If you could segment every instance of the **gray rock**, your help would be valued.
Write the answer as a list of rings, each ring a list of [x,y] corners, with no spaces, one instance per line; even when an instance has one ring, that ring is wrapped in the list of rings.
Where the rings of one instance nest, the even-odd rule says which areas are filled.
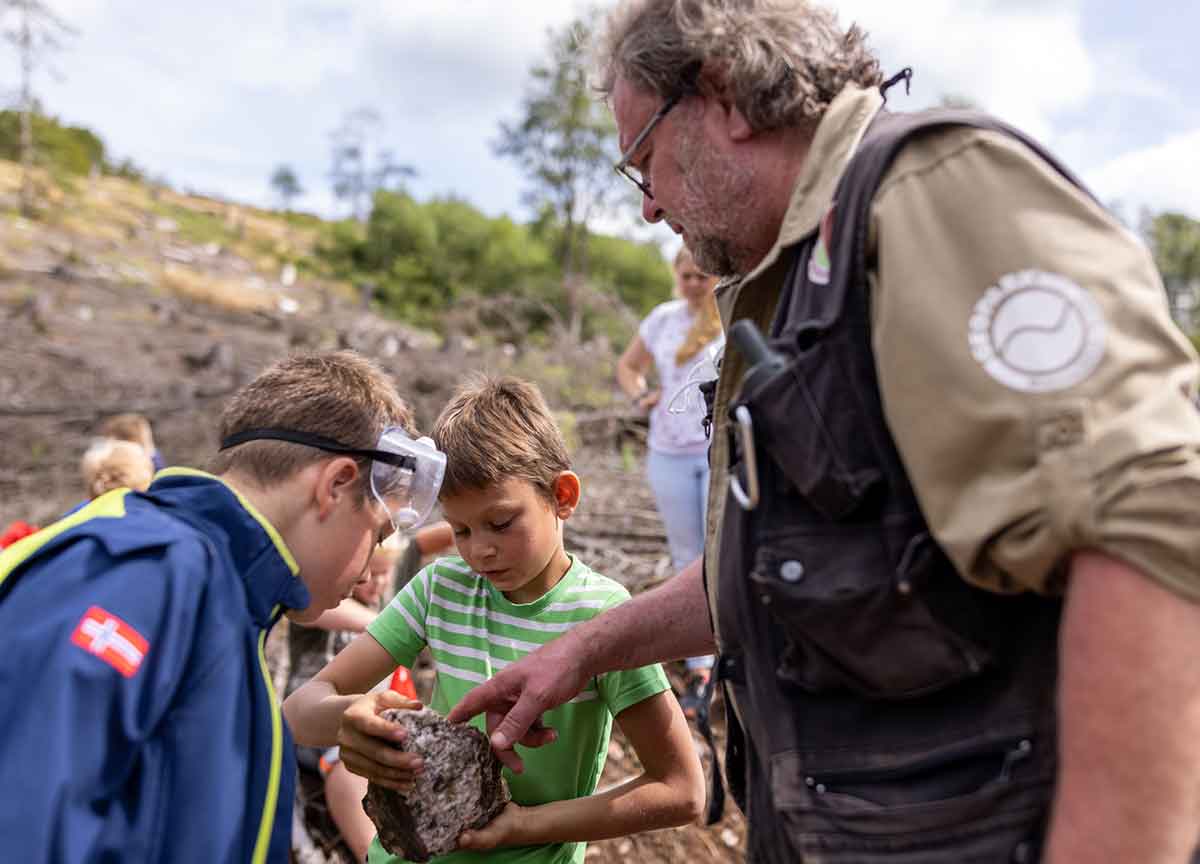
[[[405,794],[371,783],[363,802],[365,811],[376,826],[381,844],[390,853],[414,862],[422,862],[455,850],[458,836],[466,829],[482,827],[495,818],[510,800],[510,794],[501,775],[502,765],[493,753],[486,737],[474,727],[448,723],[429,708],[418,711],[392,709],[381,716],[404,727],[408,735],[400,749],[421,754],[424,760],[424,772],[417,777],[414,791]]]

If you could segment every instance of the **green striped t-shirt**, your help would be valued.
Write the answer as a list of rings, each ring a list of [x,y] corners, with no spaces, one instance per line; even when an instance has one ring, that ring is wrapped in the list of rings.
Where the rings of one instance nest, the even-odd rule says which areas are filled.
[[[573,556],[569,570],[551,590],[530,604],[514,604],[457,556],[440,559],[413,578],[367,629],[400,665],[411,666],[422,648],[429,646],[437,673],[431,708],[444,715],[478,683],[574,626],[630,598],[627,590],[617,582],[596,573]],[[613,717],[636,703],[670,688],[664,673],[658,664],[629,671],[611,672],[592,679],[577,697],[545,714],[544,721],[559,732],[557,741],[541,748],[517,748],[526,766],[523,775],[503,770],[515,803],[531,806],[593,794],[606,760]],[[561,864],[584,861],[586,846],[584,842],[500,849],[487,852],[457,852],[433,860],[439,864],[486,861],[507,864]],[[374,840],[368,862],[396,862]],[[482,715],[470,722],[486,732]]]

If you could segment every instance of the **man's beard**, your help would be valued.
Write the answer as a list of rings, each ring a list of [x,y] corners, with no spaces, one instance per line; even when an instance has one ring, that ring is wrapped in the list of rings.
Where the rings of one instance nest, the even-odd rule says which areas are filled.
[[[749,165],[726,156],[716,154],[702,146],[700,136],[689,130],[680,137],[676,157],[683,180],[682,186],[683,200],[675,216],[687,231],[686,241],[696,266],[708,274],[725,277],[747,272],[747,251],[738,237],[753,227],[754,202],[752,197],[754,170]]]

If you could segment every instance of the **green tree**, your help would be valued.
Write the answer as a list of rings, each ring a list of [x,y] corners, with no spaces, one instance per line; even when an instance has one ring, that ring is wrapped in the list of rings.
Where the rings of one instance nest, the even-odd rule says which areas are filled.
[[[365,227],[354,219],[344,219],[323,224],[315,247],[316,257],[321,268],[333,278],[353,282],[359,282],[368,278],[371,271],[366,262]]]
[[[290,211],[293,201],[304,194],[298,175],[290,165],[281,164],[276,167],[270,178],[270,184],[285,211]]]
[[[375,193],[381,190],[403,191],[405,180],[416,175],[413,166],[397,162],[391,150],[379,147],[378,141],[383,125],[379,113],[372,108],[364,106],[349,112],[332,135],[332,165],[330,173],[335,198],[348,203],[353,217],[361,222],[366,216],[366,205],[373,201]]]
[[[599,235],[592,238],[590,256],[592,281],[609,289],[640,318],[647,314],[658,304],[670,298],[673,285],[671,270],[657,244],[652,242],[636,243],[620,238]]]
[[[582,331],[583,297],[588,269],[587,245],[591,218],[614,203],[622,191],[612,176],[611,165],[617,160],[615,127],[609,112],[597,101],[589,87],[583,57],[593,26],[586,20],[577,20],[561,31],[549,33],[549,60],[532,68],[519,122],[502,124],[493,151],[516,161],[529,183],[525,198],[536,212],[551,211],[559,229],[556,255],[561,271],[569,333],[577,340]]]
[[[1155,215],[1143,214],[1144,231],[1163,280],[1172,312],[1182,324],[1190,330],[1194,325],[1194,309],[1200,284],[1200,222],[1179,212],[1163,212]]]
[[[382,302],[401,317],[421,323],[431,323],[453,298],[452,288],[445,281],[440,265],[442,254],[440,249],[438,226],[426,208],[407,194],[380,191],[375,193],[372,210],[367,224],[364,261],[369,270],[376,274]]]
[[[560,246],[559,228],[553,224],[522,225],[505,216],[491,219],[465,200],[452,197],[422,203],[404,192],[378,191],[366,224],[350,219],[326,224],[317,247],[320,269],[333,277],[375,288],[375,298],[389,314],[420,324],[521,345],[533,337],[566,334],[568,319],[556,251]],[[626,341],[639,316],[670,294],[670,271],[656,246],[600,235],[592,236],[591,285],[581,299],[585,312],[580,338],[603,334],[615,341]]]
[[[37,143],[34,163],[53,169],[79,175],[86,174],[96,165],[109,171],[104,142],[87,128],[64,125],[54,118],[36,112],[29,117],[31,136]],[[22,160],[22,145],[24,118],[20,111],[0,111],[0,158],[16,161]]]
[[[32,171],[35,161],[34,115],[38,112],[33,89],[34,68],[48,53],[62,49],[62,38],[76,34],[75,29],[68,24],[42,0],[0,0],[0,14],[6,19],[15,18],[15,24],[5,31],[5,38],[17,48],[21,70],[20,101],[20,159],[22,168],[20,198],[21,211],[26,217],[34,214],[34,193]]]

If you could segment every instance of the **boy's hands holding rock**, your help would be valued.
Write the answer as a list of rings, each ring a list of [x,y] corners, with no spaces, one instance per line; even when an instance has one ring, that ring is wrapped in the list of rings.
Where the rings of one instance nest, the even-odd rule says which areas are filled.
[[[341,760],[351,772],[364,777],[373,782],[400,792],[408,792],[413,789],[416,776],[424,770],[420,755],[401,751],[398,746],[404,741],[405,733],[400,726],[381,717],[382,712],[389,709],[420,710],[423,704],[405,698],[390,690],[377,693],[369,693],[355,700],[342,716],[338,736]]]

